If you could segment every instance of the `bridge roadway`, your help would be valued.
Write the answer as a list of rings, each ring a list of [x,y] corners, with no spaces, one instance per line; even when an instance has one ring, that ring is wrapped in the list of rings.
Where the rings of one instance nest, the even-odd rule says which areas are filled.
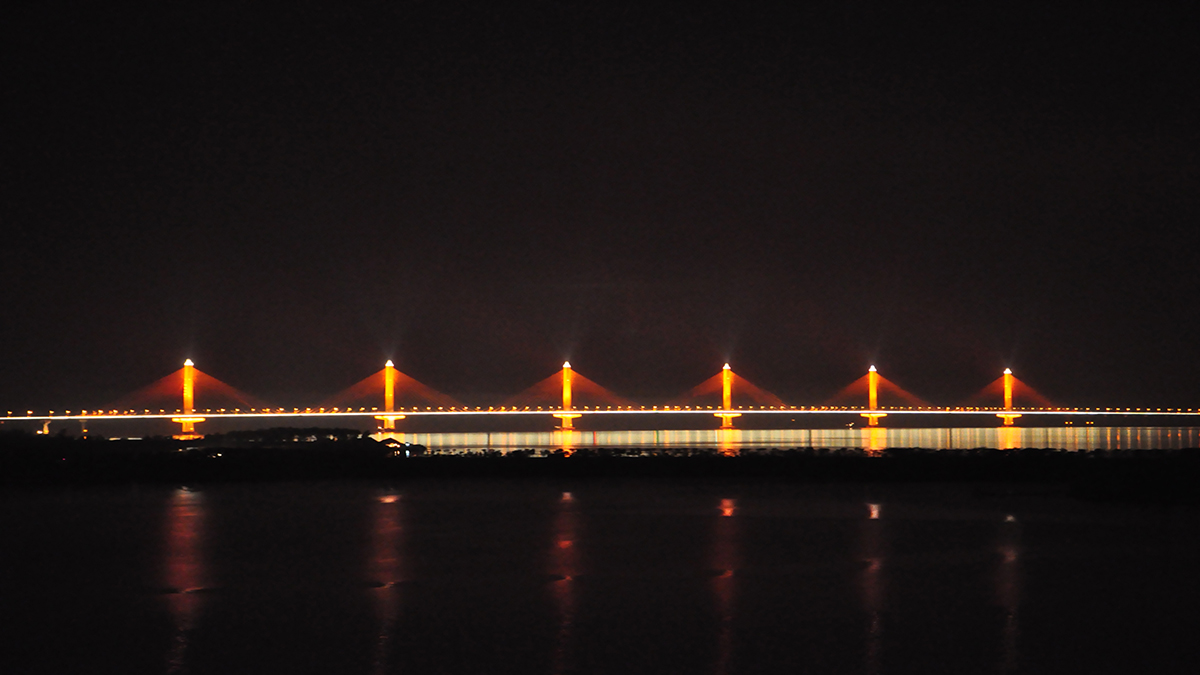
[[[865,413],[884,413],[888,416],[924,416],[936,415],[997,417],[997,415],[1098,417],[1111,416],[1200,417],[1200,409],[1158,408],[1043,408],[953,407],[902,408],[750,406],[729,408],[672,406],[646,407],[590,408],[585,407],[569,409],[541,407],[497,408],[468,407],[456,408],[399,409],[387,412],[376,409],[252,409],[248,411],[229,409],[182,411],[89,411],[37,414],[13,415],[10,411],[1,421],[33,421],[37,422],[72,421],[85,422],[111,420],[177,420],[182,417],[213,419],[269,419],[350,418],[463,417],[550,416],[567,412],[580,416],[665,415],[694,415],[719,416],[723,414],[760,415],[861,415]]]

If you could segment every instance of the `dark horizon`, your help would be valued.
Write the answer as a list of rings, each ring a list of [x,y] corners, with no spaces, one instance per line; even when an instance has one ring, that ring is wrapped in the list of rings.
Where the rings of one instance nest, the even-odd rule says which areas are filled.
[[[156,9],[141,13],[38,7],[5,11],[3,51],[8,74],[1,203],[0,410],[97,407],[157,380],[191,357],[203,371],[271,402],[326,397],[373,373],[389,358],[414,378],[463,399],[520,392],[570,360],[580,373],[626,397],[656,399],[687,391],[729,362],[745,378],[795,404],[820,404],[875,364],[885,376],[928,401],[956,404],[992,382],[1006,366],[1054,402],[1069,406],[1200,407],[1200,328],[1193,307],[1200,283],[1192,238],[1199,214],[1197,9],[1177,7],[897,7],[867,3],[800,9],[696,8],[534,3],[511,10],[442,3],[349,10]]]

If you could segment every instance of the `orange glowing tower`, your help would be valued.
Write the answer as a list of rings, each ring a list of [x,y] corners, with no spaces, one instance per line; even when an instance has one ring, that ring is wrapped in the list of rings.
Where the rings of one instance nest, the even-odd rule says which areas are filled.
[[[189,415],[194,413],[194,402],[195,370],[194,363],[189,359],[184,361],[183,374],[183,413]]]
[[[191,440],[200,438],[200,435],[195,433],[195,423],[204,422],[205,418],[196,416],[194,405],[196,370],[191,359],[186,359],[182,371],[183,384],[182,393],[183,403],[182,416],[172,418],[173,422],[181,424],[181,433],[174,437],[180,440]]]
[[[388,360],[385,365],[384,370],[384,412],[387,414],[375,416],[375,419],[382,421],[381,429],[386,430],[395,430],[395,420],[406,418],[404,414],[393,414],[395,410],[395,385],[397,372],[392,361]]]
[[[867,418],[869,426],[878,426],[878,422],[879,418],[887,416],[886,413],[878,412],[878,390],[879,376],[875,366],[871,364],[868,374],[868,412],[861,413],[861,416]]]
[[[722,381],[722,411],[714,414],[722,420],[721,429],[734,429],[732,419],[741,416],[742,413],[732,412],[732,392],[734,375],[729,364],[727,362],[723,367],[721,375]]]
[[[581,417],[581,414],[572,412],[572,391],[573,371],[569,362],[564,362],[562,369],[562,411],[552,415],[561,420],[561,429],[566,430],[573,429],[573,419]]]
[[[1021,417],[1021,414],[1012,412],[1013,408],[1013,397],[1014,383],[1015,379],[1010,368],[1005,368],[1003,375],[1004,405],[1005,413],[997,413],[998,417],[1004,420],[1004,426],[1012,426],[1015,419]]]

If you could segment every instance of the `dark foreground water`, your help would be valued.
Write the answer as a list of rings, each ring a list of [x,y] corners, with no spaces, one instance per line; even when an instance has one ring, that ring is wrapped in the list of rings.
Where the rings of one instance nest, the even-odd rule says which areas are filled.
[[[1094,505],[1033,488],[994,486],[737,485],[654,481],[563,483],[516,480],[445,480],[387,486],[362,483],[230,485],[199,489],[105,488],[0,491],[0,673],[915,673],[1200,673],[1197,606],[1200,595],[1200,515],[1192,509]]]

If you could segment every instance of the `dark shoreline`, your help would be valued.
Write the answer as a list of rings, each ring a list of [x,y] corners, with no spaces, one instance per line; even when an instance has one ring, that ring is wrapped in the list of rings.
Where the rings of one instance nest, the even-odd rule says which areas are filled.
[[[8,434],[0,436],[0,487],[135,484],[188,484],[314,480],[387,480],[475,478],[562,478],[580,481],[633,478],[690,481],[820,483],[856,482],[896,483],[1033,484],[1055,486],[1076,497],[1092,500],[1172,504],[1200,504],[1200,450],[1070,451],[1031,448],[1007,450],[983,449],[934,451],[911,448],[890,448],[875,457],[857,449],[752,449],[735,456],[722,456],[717,449],[583,449],[573,452],[483,451],[455,454],[428,454],[421,446],[394,446],[334,430],[320,430],[325,439],[288,442],[275,437],[254,442],[227,436],[187,442],[166,438],[116,441]]]

